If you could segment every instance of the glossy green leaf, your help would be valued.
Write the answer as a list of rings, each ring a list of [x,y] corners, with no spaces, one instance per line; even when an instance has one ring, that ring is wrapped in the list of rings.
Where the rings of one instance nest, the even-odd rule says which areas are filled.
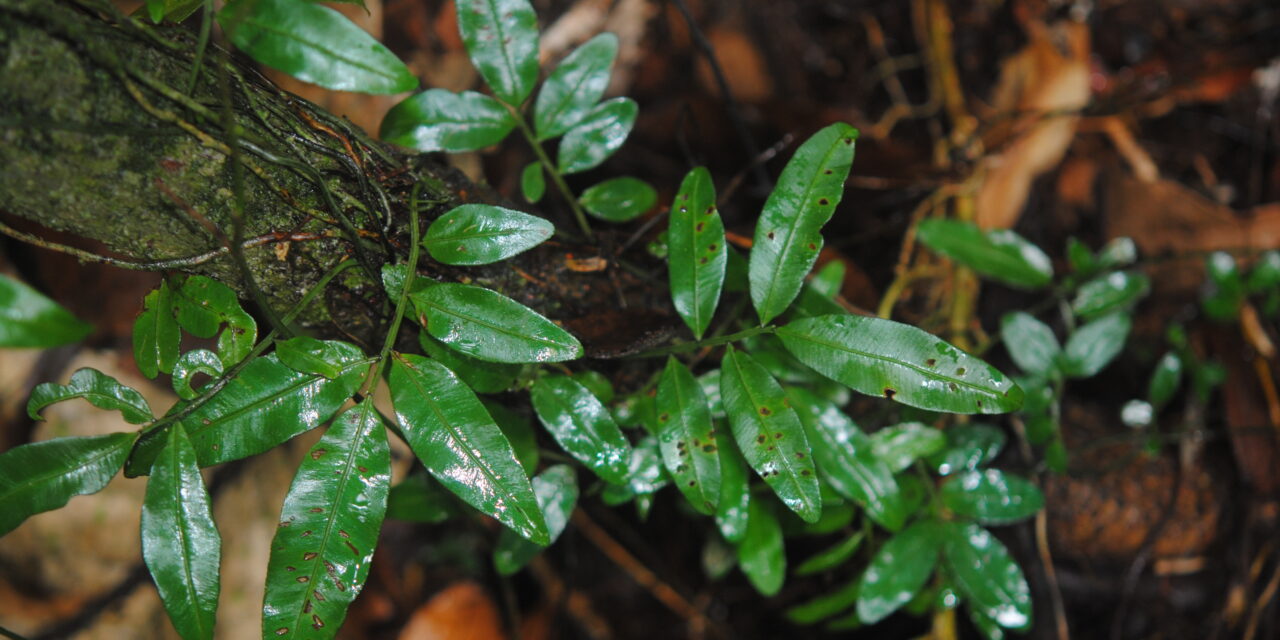
[[[481,399],[482,403],[511,445],[514,452],[527,474],[532,475],[537,471],[540,456],[535,432],[529,418],[524,415],[493,399]]]
[[[841,289],[847,268],[845,263],[841,260],[831,260],[815,273],[808,283],[822,297],[832,298],[840,294]]]
[[[953,522],[942,524],[939,531],[948,572],[954,583],[973,609],[992,619],[1002,627],[1024,630],[1030,627],[1032,618],[1032,606],[1029,587],[1020,568],[1003,544],[986,530],[976,524]]]
[[[1164,407],[1173,397],[1181,383],[1183,366],[1181,357],[1174,351],[1169,351],[1158,361],[1148,384],[1147,399],[1157,411]]]
[[[534,108],[534,123],[538,141],[542,141],[562,135],[584,118],[602,97],[610,79],[610,71],[617,53],[619,39],[613,33],[605,32],[594,37],[580,46],[562,60],[547,78],[539,92]]]
[[[464,501],[537,544],[547,544],[547,529],[528,479],[509,442],[475,395],[447,368],[437,362],[416,355],[402,354],[392,361],[389,383],[398,421],[410,447],[437,480]]]
[[[731,437],[722,430],[717,430],[716,441],[720,457],[721,481],[721,489],[715,518],[717,526],[725,540],[735,544],[741,542],[746,533],[749,516],[749,507],[752,501],[746,464]]]
[[[798,294],[823,245],[820,230],[832,216],[844,193],[844,186],[853,160],[857,130],[845,123],[834,123],[817,132],[801,145],[784,169],[775,188],[765,204],[756,227],[750,258],[749,275],[751,297],[762,324],[766,324],[785,310]]]
[[[647,183],[634,177],[617,177],[591,186],[584,191],[579,200],[584,209],[593,216],[606,221],[618,223],[630,221],[647,211],[655,205],[657,200],[656,191]]]
[[[626,482],[631,454],[630,444],[620,430],[607,409],[586,387],[566,376],[554,375],[540,378],[529,391],[537,417],[565,451],[581,462],[607,482],[621,485]]]
[[[533,204],[539,202],[545,193],[546,185],[545,177],[542,165],[538,162],[534,161],[525,166],[521,175],[521,186],[522,194],[528,203]]]
[[[158,24],[166,19],[176,23],[181,22],[205,4],[205,0],[147,0],[146,5],[148,16],[154,23]]]
[[[577,339],[538,313],[494,291],[480,287],[453,283],[440,283],[412,293],[411,297],[420,319],[420,323],[434,338],[465,354],[491,362],[528,363],[554,362],[577,359],[583,355],[582,347]]]
[[[722,420],[726,418],[724,410],[720,387],[720,381],[721,373],[719,369],[714,369],[696,378],[705,396],[713,419],[718,420]]]
[[[79,341],[93,331],[91,326],[79,320],[64,308],[21,282],[4,275],[0,275],[0,348],[47,348]]]
[[[1003,448],[1007,438],[1004,431],[991,425],[975,423],[953,425],[946,430],[947,448],[930,458],[929,462],[936,470],[939,475],[945,476],[961,471],[976,469],[993,460]]]
[[[357,346],[341,341],[325,341],[306,336],[300,336],[276,343],[276,354],[280,362],[301,373],[318,374],[330,379],[335,379],[341,376],[344,368],[343,364],[359,359],[363,355]]]
[[[1134,241],[1128,237],[1117,237],[1108,242],[1097,254],[1098,263],[1101,268],[1113,268],[1127,266],[1137,260],[1137,247]]]
[[[570,376],[585,387],[604,404],[609,405],[615,398],[615,391],[612,384],[606,375],[594,370],[582,370],[575,373]]]
[[[546,522],[549,534],[548,545],[554,543],[564,531],[576,506],[579,492],[575,476],[571,467],[562,464],[549,467],[532,479],[533,490]],[[509,530],[504,530],[498,540],[493,555],[494,564],[500,575],[511,575],[518,571],[545,547],[519,537]]]
[[[842,530],[851,525],[855,516],[855,507],[845,502],[844,498],[832,489],[824,486],[822,491],[823,509],[822,514],[818,520],[812,523],[806,523],[788,513],[783,515],[782,522],[784,532],[788,537],[797,536],[819,536],[828,535]]]
[[[826,571],[841,565],[848,561],[860,547],[865,538],[865,532],[859,532],[848,536],[838,543],[811,556],[795,569],[795,574],[802,576]]]
[[[800,319],[778,328],[776,332],[788,350],[802,362],[825,375],[864,394],[881,396],[918,408],[957,413],[1002,413],[1018,409],[1022,403],[1023,390],[993,367],[916,327],[878,318],[844,315]]]
[[[464,204],[451,210],[435,220],[428,228],[422,239],[423,245],[435,260],[449,265],[484,265],[507,259],[542,243],[554,234],[554,226],[547,220],[517,211],[487,204]]]
[[[193,378],[197,374],[203,374],[215,379],[223,374],[223,363],[214,352],[204,349],[195,349],[182,354],[174,367],[171,381],[174,392],[184,400],[195,400],[201,393],[192,387]]]
[[[632,448],[625,485],[611,484],[607,486],[603,494],[604,501],[610,505],[617,505],[633,499],[639,499],[652,494],[669,484],[670,480],[664,475],[657,439],[653,436],[645,436]]]
[[[1205,292],[1201,307],[1209,317],[1220,322],[1231,321],[1238,317],[1240,307],[1245,295],[1245,284],[1234,257],[1227,252],[1217,251],[1210,255],[1206,262],[1206,271],[1210,285]]]
[[[1001,334],[1003,342],[1012,360],[1024,371],[1039,377],[1047,378],[1057,371],[1062,349],[1052,329],[1029,313],[1018,311],[1003,315],[1001,323]]]
[[[708,515],[715,513],[721,492],[720,459],[711,415],[705,396],[690,371],[674,357],[669,358],[658,385],[656,400],[659,442],[662,458],[676,485],[697,511]]]
[[[807,522],[815,522],[820,515],[822,507],[820,491],[809,444],[798,416],[791,407],[783,390],[767,371],[746,354],[729,346],[726,351],[721,368],[721,387],[725,409],[738,447],[750,465],[779,497],[786,506]]]
[[[385,426],[370,397],[338,417],[302,461],[285,498],[268,565],[262,620],[263,637],[310,638],[333,638],[345,619],[347,608],[361,591],[368,574],[386,509],[391,476],[390,453]]]
[[[141,514],[142,555],[175,629],[186,640],[212,638],[220,587],[219,574],[221,539],[212,516],[212,503],[198,466],[195,452],[184,430],[179,427],[170,430],[167,443],[152,469]]]
[[[1095,375],[1108,365],[1122,350],[1131,328],[1131,318],[1127,313],[1116,312],[1092,321],[1078,328],[1068,339],[1064,347],[1062,363],[1062,370],[1066,376],[1076,378],[1086,378]]]
[[[668,247],[669,281],[674,307],[698,340],[705,333],[717,307],[725,277],[727,261],[727,247],[723,223],[715,206],[715,189],[707,168],[698,167],[688,173],[682,183],[671,208],[668,232]]]
[[[873,624],[885,618],[911,600],[923,586],[932,573],[937,562],[940,549],[939,523],[929,518],[917,521],[887,541],[874,556],[862,577],[857,605],[857,611],[860,619],[867,624]]]
[[[780,591],[785,579],[786,567],[783,533],[776,516],[766,502],[757,500],[750,503],[748,523],[745,534],[737,546],[739,565],[749,581],[758,592],[766,597],[775,595]]]
[[[484,394],[504,392],[513,385],[522,368],[519,364],[489,362],[472,357],[454,349],[450,348],[423,331],[419,333],[419,343],[426,355],[446,366],[475,392]]]
[[[228,40],[256,61],[305,81],[330,89],[378,94],[391,94],[413,90],[418,84],[417,79],[399,59],[370,35],[338,12],[321,5],[293,0],[230,0],[216,16]]]
[[[968,607],[969,618],[982,638],[989,640],[1004,640],[1005,636],[1003,629],[994,620],[972,607]]]
[[[126,421],[133,424],[141,424],[154,419],[150,406],[139,392],[120,383],[114,378],[94,369],[82,368],[73,373],[68,384],[42,383],[33,389],[27,405],[28,415],[34,420],[41,420],[39,412],[49,405],[75,398],[83,398],[96,407],[107,410],[119,410]]]
[[[633,99],[620,97],[600,103],[594,107],[572,128],[562,138],[558,151],[557,164],[562,174],[569,174],[589,170],[601,164],[621,146],[629,135],[638,113],[638,107]]]
[[[400,483],[390,488],[387,499],[386,518],[412,522],[438,524],[458,515],[458,509],[454,507],[458,502],[456,498],[436,481],[426,471],[415,471]]]
[[[209,400],[181,421],[192,443],[201,467],[243,458],[266,451],[329,420],[358,387],[367,368],[364,359],[344,363],[341,376],[333,381],[313,374],[301,374],[280,363],[275,355],[271,354],[253,360]],[[165,440],[165,428],[145,432],[140,438],[129,458],[125,473],[130,477],[147,474]],[[170,412],[180,410],[185,404],[180,402]]]
[[[1096,261],[1093,254],[1088,247],[1078,237],[1070,236],[1067,242],[1067,256],[1069,265],[1074,272],[1080,275],[1086,276],[1096,271],[1097,269]]]
[[[379,137],[385,141],[425,152],[441,151],[455,153],[481,149],[500,143],[517,125],[516,117],[499,102],[488,96],[470,91],[455,93],[441,89],[431,89],[405,99],[393,107],[381,121]]]
[[[118,433],[102,436],[60,438],[18,446],[0,454],[0,536],[7,534],[31,515],[61,507],[73,496],[96,493],[106,486],[122,466],[135,436],[131,433]]]
[[[750,337],[740,342],[743,349],[747,350],[758,363],[780,382],[795,384],[816,385],[830,380],[803,364],[787,351],[785,347],[776,336],[764,334]]]
[[[943,483],[939,491],[943,504],[953,512],[973,518],[982,523],[999,525],[1017,522],[1033,516],[1043,507],[1044,499],[1040,490],[1027,479],[994,469],[974,470],[956,474]]]
[[[849,313],[840,303],[815,289],[812,281],[802,286],[800,293],[791,307],[792,318],[815,317],[825,315],[843,315]]]
[[[946,447],[946,436],[940,431],[917,422],[908,422],[880,429],[870,436],[872,452],[887,464],[895,473],[904,470],[916,460],[938,453]]]
[[[1081,318],[1090,319],[1109,312],[1130,308],[1149,292],[1150,287],[1149,280],[1146,276],[1138,272],[1112,271],[1087,282],[1081,286],[1071,304],[1074,312]]]
[[[160,286],[146,295],[144,299],[144,309],[135,322],[133,329],[133,345],[135,361],[139,369],[146,377],[154,379],[160,373],[170,373],[179,356],[179,345],[181,338],[181,333],[173,308],[172,292],[167,283],[163,281]]]
[[[860,588],[860,580],[855,579],[842,586],[836,587],[813,599],[799,605],[792,606],[786,610],[785,615],[793,623],[803,625],[810,625],[843,612],[855,606],[859,596]]]
[[[802,388],[790,388],[788,393],[809,436],[820,474],[829,486],[841,495],[863,507],[870,518],[892,532],[899,530],[905,523],[908,512],[898,485],[889,467],[872,452],[870,440],[847,415],[840,411],[836,405]]]
[[[1047,286],[1052,282],[1053,274],[1052,264],[1048,256],[1039,248],[1011,230],[994,230],[984,232],[972,223],[935,218],[922,221],[918,227],[917,238],[933,250],[975,270],[985,276],[1013,287],[1035,290]]]
[[[1280,251],[1272,250],[1263,253],[1259,258],[1247,277],[1246,288],[1249,293],[1256,294],[1275,290],[1280,284]]]
[[[533,90],[538,78],[538,34],[536,18],[533,8],[527,0],[458,0],[457,5],[458,24],[464,45],[473,64],[497,97],[511,106],[520,106]]]
[[[172,293],[173,312],[180,326],[197,337],[212,338],[225,323],[226,327],[218,336],[217,351],[223,367],[229,367],[243,360],[252,349],[257,337],[256,321],[241,307],[237,293],[226,285],[205,276],[188,276]]]

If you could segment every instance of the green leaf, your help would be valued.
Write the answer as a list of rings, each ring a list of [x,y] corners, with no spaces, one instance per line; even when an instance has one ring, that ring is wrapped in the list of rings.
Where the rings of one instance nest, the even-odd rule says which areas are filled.
[[[75,342],[85,338],[92,330],[92,326],[82,322],[61,306],[24,284],[8,276],[0,275],[0,348],[47,348]]]
[[[876,456],[882,460],[896,473],[909,467],[916,459],[925,458],[941,451],[946,445],[946,436],[940,431],[917,422],[908,422],[880,429],[870,436],[872,450]]]
[[[940,533],[947,569],[955,585],[969,603],[970,607],[1004,627],[1021,630],[1029,629],[1032,619],[1032,606],[1029,588],[1021,570],[1006,548],[989,532],[975,524],[953,522],[941,524]]]
[[[266,451],[329,420],[358,387],[367,366],[363,359],[345,363],[341,377],[332,381],[317,375],[301,374],[285,366],[273,354],[254,359],[208,401],[183,419],[181,423],[190,438],[202,467],[243,458]],[[126,468],[126,476],[146,475],[164,443],[167,427],[142,433],[130,456]],[[179,403],[170,412],[181,410],[185,403]]]
[[[183,354],[175,365],[171,381],[173,389],[178,396],[184,400],[193,400],[201,394],[192,388],[192,379],[197,373],[202,373],[212,378],[217,378],[223,374],[223,363],[214,352],[204,349],[194,349]]]
[[[419,343],[426,355],[446,366],[452,371],[469,387],[477,393],[499,393],[512,387],[523,366],[516,364],[489,362],[472,357],[448,347],[424,331],[419,333]]]
[[[840,411],[836,405],[802,388],[789,388],[788,393],[809,436],[820,473],[828,486],[841,495],[863,507],[870,518],[892,532],[900,530],[905,523],[908,512],[898,485],[889,467],[872,452],[870,440],[847,415]]]
[[[389,447],[383,420],[369,397],[337,418],[302,461],[285,498],[279,522],[272,544],[264,597],[262,626],[263,637],[334,638],[346,617],[347,608],[361,591],[369,572],[386,509],[391,476]]]
[[[536,436],[531,422],[525,414],[519,413],[493,399],[481,399],[482,403],[511,445],[516,456],[528,475],[533,475],[537,470],[540,456]]]
[[[471,91],[456,93],[441,89],[430,89],[405,99],[393,107],[381,121],[379,137],[385,141],[425,152],[441,151],[455,153],[481,149],[500,143],[517,125],[516,117],[494,98]]]
[[[180,326],[197,337],[209,338],[216,334],[223,324],[228,325],[218,337],[217,350],[223,367],[229,367],[241,361],[250,353],[257,338],[257,326],[253,318],[242,309],[235,291],[223,284],[205,276],[188,276],[173,292],[171,299],[175,316]]]
[[[539,47],[536,17],[533,8],[527,0],[460,0],[457,4],[458,25],[464,45],[472,62],[496,97],[512,106],[519,107],[533,90],[538,78],[538,53]]]
[[[911,600],[924,585],[936,565],[940,549],[939,523],[929,519],[917,521],[887,541],[874,556],[862,577],[857,605],[858,616],[864,623],[873,624],[885,618]]]
[[[625,484],[611,484],[606,487],[603,496],[605,502],[611,506],[624,503],[630,500],[649,496],[669,484],[669,480],[663,472],[661,458],[656,437],[646,436],[632,447]]]
[[[842,260],[831,260],[815,273],[808,283],[817,294],[827,298],[833,298],[840,293],[847,267]]]
[[[1039,377],[1046,378],[1056,373],[1062,349],[1051,328],[1030,314],[1021,311],[1004,314],[1001,323],[1001,334],[1003,342],[1012,360],[1024,371]]]
[[[1009,475],[994,469],[974,470],[956,474],[943,483],[939,491],[942,502],[947,508],[959,514],[973,518],[984,524],[1007,524],[1017,522],[1033,516],[1043,507],[1044,500],[1041,491],[1029,481],[1019,476]]]
[[[533,542],[546,545],[548,539],[547,528],[527,477],[509,442],[475,395],[454,374],[441,364],[416,355],[401,354],[392,361],[389,383],[397,417],[406,439],[417,456],[437,480],[464,501]]]
[[[629,135],[638,113],[638,107],[634,100],[622,96],[601,103],[592,108],[577,124],[566,133],[559,146],[557,164],[561,174],[570,174],[589,170],[601,164],[621,146]]]
[[[1066,376],[1076,378],[1086,378],[1095,375],[1110,363],[1121,351],[1131,328],[1131,318],[1126,312],[1116,312],[1092,321],[1078,328],[1068,339],[1064,347],[1062,369]]]
[[[788,350],[802,362],[825,375],[864,394],[881,396],[918,408],[956,413],[1001,413],[1018,409],[1022,403],[1023,390],[993,367],[916,327],[883,319],[849,315],[797,319],[775,331]]]
[[[630,221],[652,208],[657,200],[656,191],[647,182],[631,177],[619,177],[610,179],[587,188],[579,199],[586,211],[595,217],[606,221],[618,223]]]
[[[1005,431],[990,425],[975,423],[953,425],[945,431],[948,445],[945,450],[931,457],[929,461],[939,475],[945,476],[961,471],[976,469],[994,459],[1002,449],[1006,441]]]
[[[590,370],[581,370],[570,376],[585,387],[598,399],[604,404],[612,403],[615,397],[615,392],[611,382],[607,377],[598,371]]]
[[[575,508],[579,492],[573,469],[567,465],[560,464],[549,467],[531,480],[538,505],[544,516],[549,534],[548,545],[554,543],[564,531]],[[493,562],[500,575],[513,575],[545,548],[519,537],[509,530],[504,530],[500,536],[494,551]]]
[[[1138,300],[1146,295],[1150,289],[1149,280],[1145,275],[1136,272],[1114,271],[1099,276],[1081,286],[1071,304],[1076,315],[1088,320],[1113,311],[1131,308]]]
[[[230,41],[256,61],[305,81],[330,89],[378,94],[391,94],[413,90],[418,84],[417,79],[397,57],[367,33],[336,11],[316,4],[294,0],[231,0],[217,14],[218,21]]]
[[[766,502],[760,501],[751,501],[749,509],[749,517],[745,534],[737,547],[739,565],[745,575],[758,592],[766,597],[776,595],[780,590],[785,579],[786,567],[783,533],[777,518]]]
[[[721,373],[719,369],[714,369],[696,378],[707,400],[708,406],[713,419],[718,420],[722,420],[726,418],[724,410],[720,387],[720,381]]]
[[[735,544],[741,542],[746,533],[749,517],[749,507],[752,502],[748,476],[745,462],[732,439],[721,430],[717,430],[716,443],[720,455],[721,487],[715,519],[722,536],[728,541]]]
[[[841,565],[848,561],[860,547],[865,538],[865,532],[860,531],[847,537],[831,547],[817,553],[807,559],[794,570],[795,574],[800,576],[823,572]]]
[[[146,295],[144,299],[144,309],[135,322],[133,329],[133,345],[135,361],[139,369],[147,378],[154,379],[161,373],[171,373],[179,355],[179,347],[181,332],[175,316],[172,290],[165,281],[160,286]]]
[[[668,255],[670,288],[674,307],[699,340],[708,327],[717,306],[725,278],[727,259],[727,247],[723,223],[715,207],[715,189],[707,168],[699,167],[687,173],[671,208],[668,232],[669,251]]]
[[[545,193],[546,185],[545,178],[542,166],[539,162],[535,161],[525,166],[521,175],[521,187],[522,193],[527,202],[533,204],[539,202]]]
[[[995,230],[984,232],[972,223],[935,218],[922,221],[918,227],[917,239],[935,251],[973,269],[984,276],[1013,287],[1034,290],[1047,286],[1052,282],[1053,272],[1051,261],[1043,251],[1011,230]]]
[[[449,265],[484,265],[507,259],[534,247],[551,237],[555,227],[547,220],[517,211],[487,204],[466,204],[454,208],[437,219],[429,226],[422,240],[423,245],[435,260]]]
[[[1157,412],[1164,407],[1173,397],[1181,383],[1182,373],[1182,358],[1174,351],[1168,351],[1160,360],[1154,369],[1148,385],[1147,398]]]
[[[839,121],[817,132],[801,145],[784,169],[775,188],[765,204],[756,227],[750,258],[749,275],[751,297],[762,324],[766,324],[785,310],[798,294],[823,245],[820,229],[831,217],[843,196],[844,186],[853,160],[857,129]]]
[[[803,625],[811,625],[854,607],[858,599],[860,590],[860,580],[855,579],[844,585],[833,589],[805,603],[787,608],[785,615],[793,623]]]
[[[1264,293],[1275,290],[1280,284],[1280,251],[1273,250],[1262,253],[1246,280],[1246,290],[1252,294]]]
[[[152,469],[141,514],[142,554],[175,630],[186,640],[212,638],[220,587],[220,569],[221,539],[213,519],[211,499],[203,481],[193,448],[183,428],[170,429],[167,443]]]
[[[1100,268],[1106,269],[1126,266],[1136,261],[1137,257],[1137,248],[1135,243],[1130,237],[1117,237],[1108,242],[1098,253],[1098,264]]]
[[[544,82],[536,101],[534,112],[534,123],[538,141],[543,141],[563,134],[583,119],[593,106],[599,101],[608,85],[612,66],[618,49],[618,37],[612,33],[606,32],[594,37],[580,46],[561,61]]]
[[[41,420],[40,411],[51,404],[82,397],[96,407],[107,410],[120,410],[124,419],[131,424],[141,424],[154,419],[150,406],[139,392],[120,383],[114,378],[94,369],[82,368],[73,373],[68,384],[42,383],[33,389],[27,407],[28,415],[34,420]]]
[[[676,485],[696,510],[707,515],[715,513],[721,493],[720,461],[711,414],[704,394],[689,370],[673,357],[669,358],[658,385],[656,400],[659,439],[662,458]]]
[[[390,488],[387,499],[386,518],[412,522],[436,524],[446,521],[457,514],[457,499],[424,471],[415,471],[397,485]]]
[[[136,434],[117,433],[103,436],[60,438],[19,446],[0,454],[0,536],[7,534],[32,515],[61,507],[73,496],[95,493],[106,486],[123,464]]]
[[[1222,322],[1234,320],[1237,316],[1245,295],[1245,283],[1240,273],[1234,257],[1223,251],[1217,251],[1210,255],[1206,262],[1206,270],[1210,284],[1202,302],[1203,309],[1210,318]]]
[[[577,339],[536,312],[496,292],[481,287],[452,283],[433,284],[410,295],[419,315],[420,323],[432,336],[456,350],[482,360],[512,363],[536,363],[572,360],[582,356],[582,347]]]
[[[626,483],[632,448],[606,408],[586,387],[566,376],[552,375],[539,379],[529,391],[537,417],[565,451],[585,465],[607,482],[614,484]]]
[[[786,506],[807,522],[815,522],[820,515],[822,507],[820,491],[809,444],[797,414],[791,407],[783,390],[767,371],[746,354],[730,347],[726,350],[721,369],[721,387],[724,404],[736,442],[750,465],[779,497]]]
[[[280,362],[301,373],[321,375],[329,379],[336,379],[342,375],[344,364],[359,359],[363,355],[359,348],[349,343],[341,341],[323,341],[307,336],[300,336],[276,343],[276,354]]]
[[[1095,259],[1092,252],[1082,241],[1072,235],[1067,242],[1067,255],[1069,264],[1072,270],[1081,276],[1086,276],[1096,271],[1097,267]]]

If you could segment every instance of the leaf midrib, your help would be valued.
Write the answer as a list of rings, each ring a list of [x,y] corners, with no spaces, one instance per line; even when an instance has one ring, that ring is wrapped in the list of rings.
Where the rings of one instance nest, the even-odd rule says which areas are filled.
[[[573,346],[559,342],[533,334],[526,335],[518,333],[501,326],[471,315],[467,315],[439,304],[426,297],[428,290],[419,293],[416,297],[432,310],[483,326],[496,332],[520,340],[530,340],[556,347],[573,350]],[[441,337],[432,335],[443,341]]]
[[[184,470],[180,457],[179,446],[172,447],[171,460],[174,470],[175,479],[172,495],[178,523],[177,531],[179,546],[182,550],[182,567],[185,578],[183,587],[191,607],[192,617],[201,638],[208,636],[203,624],[202,611],[196,590],[191,552],[189,548],[187,531],[188,523],[186,510],[182,508],[186,503],[183,498],[183,488],[186,479],[183,474]],[[194,473],[199,478],[198,462]],[[191,455],[194,459],[194,449]]]
[[[736,382],[740,385],[751,404],[748,414],[757,428],[757,432],[768,436],[768,430],[761,427],[765,424],[758,416],[756,407],[760,406],[757,402],[742,372],[742,363],[738,362],[739,354],[735,352],[729,356],[733,361],[733,367],[737,376]],[[787,472],[787,477],[809,510],[816,510],[817,506],[803,489],[789,456],[785,455],[779,447],[776,457],[782,460]],[[763,455],[768,455],[767,450]]]
[[[557,389],[551,384],[544,383],[547,394],[563,417],[568,417],[570,427],[577,429],[577,434],[586,436],[598,450],[613,449],[618,448],[615,443],[609,442],[594,424],[589,424],[585,419],[579,420],[579,416],[573,409],[572,404],[562,399]]]
[[[240,19],[239,24],[248,24],[277,36],[294,41],[317,50],[338,61],[365,71],[388,80],[392,85],[396,85],[397,77],[384,71],[343,55],[335,51],[308,40],[303,39],[290,32],[266,24],[255,20],[253,14]]]
[[[0,505],[11,497],[19,494],[26,488],[36,484],[42,483],[47,480],[62,475],[69,475],[97,464],[103,459],[115,452],[125,443],[131,442],[131,440],[122,438],[120,442],[106,449],[83,464],[67,469],[62,472],[56,471],[38,475],[28,476],[27,481],[12,485],[10,490],[0,495]]]
[[[682,434],[689,444],[691,473],[698,482],[697,493],[704,503],[712,504],[714,510],[718,503],[718,495],[711,495],[706,480],[707,474],[700,473],[704,465],[709,463],[709,458],[700,448],[692,445],[695,435],[692,428],[682,409],[672,414],[679,419]],[[672,369],[677,372],[673,374],[672,386],[678,409],[693,405],[685,400],[684,390],[685,380],[678,369]],[[702,461],[703,465],[697,462]]]

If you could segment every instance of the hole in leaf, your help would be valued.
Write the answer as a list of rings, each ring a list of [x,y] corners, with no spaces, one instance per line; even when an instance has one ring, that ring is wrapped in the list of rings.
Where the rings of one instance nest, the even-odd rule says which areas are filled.
[[[819,205],[823,206],[827,206],[829,203],[829,199],[824,197],[824,198],[819,199]]]
[[[775,237],[775,233],[771,231],[767,233],[767,237],[768,239],[773,240]]]
[[[886,387],[883,391],[884,396],[889,399],[893,399],[893,398],[897,392],[895,389],[889,388]]]
[[[696,480],[690,480],[687,484],[687,486],[692,487],[696,486]]]
[[[713,243],[708,246],[709,251],[715,251],[719,248],[717,243]]]
[[[925,364],[930,367],[934,367],[937,363],[937,359],[930,358],[925,361]]]

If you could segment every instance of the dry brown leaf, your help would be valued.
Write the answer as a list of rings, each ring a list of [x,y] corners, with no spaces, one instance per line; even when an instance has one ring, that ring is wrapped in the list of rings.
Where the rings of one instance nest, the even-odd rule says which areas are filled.
[[[988,147],[1003,146],[1001,153],[984,158],[985,179],[976,197],[976,222],[983,228],[1010,228],[1017,222],[1033,180],[1059,163],[1076,132],[1079,117],[1071,114],[1083,108],[1089,100],[1089,33],[1085,25],[1065,21],[1049,26],[1036,22],[1029,23],[1029,45],[1005,61],[992,100],[1000,118],[1014,117],[1009,126],[995,127],[986,142]],[[1008,141],[1001,146],[1000,138],[1008,137]]]
[[[505,636],[497,608],[481,587],[473,581],[456,582],[445,588],[416,610],[399,635],[397,640],[503,640]]]
[[[713,49],[726,81],[733,96],[744,103],[760,103],[771,97],[773,92],[773,83],[763,56],[748,34],[732,22],[722,23],[709,29],[706,35]],[[718,95],[717,83],[705,56],[698,56],[698,76],[703,86],[712,93]]]

